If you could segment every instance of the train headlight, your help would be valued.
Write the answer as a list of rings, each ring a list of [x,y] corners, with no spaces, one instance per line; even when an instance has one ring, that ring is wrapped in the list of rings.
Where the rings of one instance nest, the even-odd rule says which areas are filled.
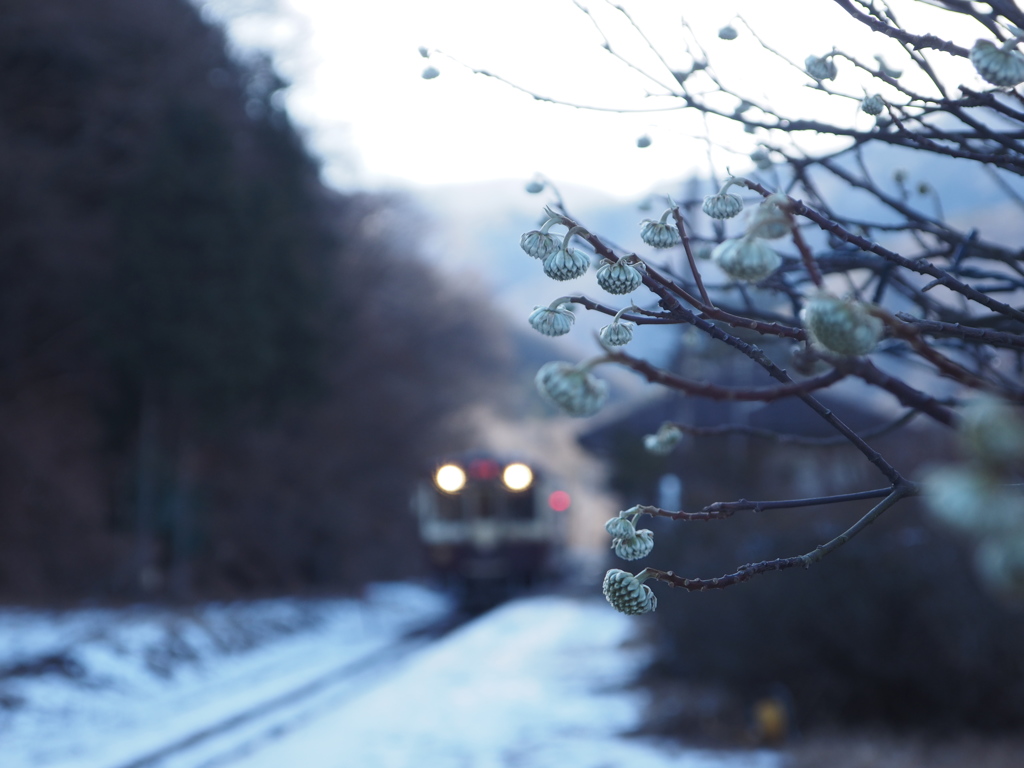
[[[463,489],[466,483],[466,473],[462,468],[454,464],[445,464],[436,471],[434,478],[435,484],[443,491],[450,493],[455,493]]]
[[[527,465],[520,463],[515,463],[507,465],[503,471],[502,478],[503,482],[508,489],[514,491],[523,491],[530,487],[533,481],[533,472]]]

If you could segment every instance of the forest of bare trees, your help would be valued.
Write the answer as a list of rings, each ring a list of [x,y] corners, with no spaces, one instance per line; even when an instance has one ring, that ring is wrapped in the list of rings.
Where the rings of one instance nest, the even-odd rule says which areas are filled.
[[[0,597],[16,600],[234,594],[352,585],[374,576],[397,576],[417,569],[407,526],[386,524],[406,515],[406,481],[453,438],[452,415],[478,393],[484,374],[501,363],[485,324],[466,322],[472,299],[451,300],[451,290],[416,255],[416,218],[401,199],[330,192],[276,96],[284,85],[264,58],[240,61],[228,56],[223,32],[208,25],[187,0],[45,0],[4,0],[0,5],[0,567]]]

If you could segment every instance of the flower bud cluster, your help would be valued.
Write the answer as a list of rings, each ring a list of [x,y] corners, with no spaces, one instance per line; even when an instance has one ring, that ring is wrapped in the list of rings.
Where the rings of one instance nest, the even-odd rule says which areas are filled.
[[[573,225],[560,239],[548,231],[553,226],[566,220],[549,208],[545,208],[548,218],[539,230],[533,230],[522,235],[520,245],[528,255],[541,260],[545,274],[556,280],[565,281],[583,276],[591,266],[590,256],[568,245],[573,236],[589,236],[582,228]],[[607,394],[605,385],[583,370],[576,371],[569,363],[552,363],[538,371],[536,382],[541,392],[561,408],[574,415],[589,415],[600,408]],[[645,265],[633,254],[616,260],[603,259],[596,275],[598,284],[609,293],[623,295],[634,291],[642,284]],[[529,316],[529,325],[544,335],[555,337],[567,334],[575,323],[574,313],[561,305],[571,303],[571,298],[563,297],[546,307],[537,305]],[[635,325],[621,320],[620,311],[610,324],[600,329],[601,342],[609,346],[621,346],[631,342]],[[671,208],[662,219],[671,213]]]
[[[634,323],[621,320],[617,315],[610,324],[604,326],[600,329],[599,334],[601,341],[609,346],[623,346],[632,341],[635,327]]]
[[[732,218],[739,214],[743,209],[743,202],[738,196],[727,192],[728,188],[736,181],[731,178],[725,182],[717,195],[709,195],[704,198],[702,206],[703,212],[712,218],[722,220]]]
[[[1019,487],[1021,467],[1024,463],[1024,421],[1019,408],[990,395],[984,395],[964,406],[958,426],[958,437],[965,464],[937,467],[924,478],[925,500],[931,512],[946,525],[975,537],[978,542],[975,561],[976,571],[991,588],[1018,598],[1024,597],[1024,498]]]
[[[763,201],[752,213],[749,220],[746,235],[766,239],[777,239],[788,235],[791,230],[791,221],[789,216],[780,206],[789,203],[783,195],[772,195]]]
[[[571,238],[578,233],[586,234],[581,227],[573,227],[561,239],[547,231],[553,226],[561,223],[561,218],[555,215],[551,210],[546,208],[550,216],[539,230],[530,231],[523,234],[520,241],[521,248],[530,256],[542,260],[544,273],[557,281],[566,281],[580,277],[586,273],[590,266],[590,257],[585,253],[569,246]]]
[[[885,103],[882,97],[878,93],[870,96],[866,96],[861,102],[860,109],[867,114],[873,116],[877,116],[883,112]]]
[[[1014,49],[1019,42],[1017,37],[1000,46],[989,40],[978,39],[970,51],[970,59],[979,75],[988,82],[999,87],[1012,87],[1024,82],[1024,55]]]
[[[561,307],[566,301],[560,298],[547,307],[536,306],[529,317],[529,324],[539,332],[547,336],[556,337],[566,334],[570,331],[575,320],[575,316],[571,310]]]
[[[521,248],[531,257],[543,260],[558,251],[560,245],[559,238],[548,232],[551,226],[557,223],[557,219],[550,219],[545,222],[540,230],[534,230],[523,234],[520,241]]]
[[[818,57],[813,55],[809,56],[805,59],[805,69],[811,77],[820,82],[826,80],[834,80],[838,73],[837,68],[832,58],[833,54],[826,54],[824,57]]]
[[[644,267],[642,263],[633,258],[626,257],[615,262],[607,259],[603,259],[596,275],[598,284],[609,293],[617,295],[623,295],[633,292],[642,284],[643,277],[640,270]]]
[[[605,529],[613,538],[618,539],[635,535],[635,527],[628,514],[620,513],[619,516],[609,519],[605,525]]]
[[[1020,467],[1024,459],[1024,422],[1019,409],[994,396],[985,395],[975,399],[964,407],[958,427],[958,435],[963,451],[973,459],[984,465],[1000,471]],[[1024,507],[1020,513],[1024,524]]]
[[[737,239],[727,239],[714,248],[711,255],[712,260],[728,275],[734,279],[749,282],[757,282],[765,278],[782,264],[782,257],[765,243],[762,238],[752,235],[748,235]]]
[[[545,209],[551,216],[544,224],[541,229],[524,233],[519,244],[527,254],[542,261],[545,274],[556,280],[563,281],[574,279],[586,273],[590,266],[590,259],[588,255],[569,246],[570,241],[575,234],[586,232],[578,227],[572,227],[560,240],[548,232],[551,226],[561,223],[561,219],[553,214],[549,209]]]
[[[647,529],[636,530],[633,519],[640,514],[636,507],[620,512],[618,517],[608,520],[605,525],[606,530],[613,536],[612,546],[617,556],[622,559],[631,561],[643,558],[650,554],[654,547],[653,532]]]
[[[949,527],[983,538],[990,537],[1007,538],[1015,535],[1024,537],[1024,507],[1020,493],[1005,487],[1002,476],[977,463],[967,466],[944,466],[925,475],[924,484],[927,492],[926,501],[931,512]]]
[[[624,560],[631,561],[641,559],[650,554],[653,549],[653,532],[648,529],[639,529],[631,536],[613,540],[613,548],[617,556]]]
[[[881,320],[868,312],[866,305],[853,300],[845,301],[823,291],[811,297],[801,311],[800,318],[815,342],[831,352],[841,355],[857,356],[867,354],[874,349],[881,337],[884,326]]]
[[[608,396],[608,384],[591,374],[587,365],[576,366],[568,362],[556,361],[547,363],[540,368],[535,378],[535,383],[541,395],[571,416],[582,417],[593,415],[603,406]]]
[[[563,246],[543,260],[543,269],[546,275],[558,281],[566,281],[580,277],[586,273],[590,266],[590,258],[585,253],[567,246]]]
[[[648,556],[653,549],[654,544],[652,531],[645,529],[636,530],[634,520],[642,514],[640,507],[636,506],[619,513],[619,516],[608,520],[605,525],[606,531],[613,537],[612,546],[617,556],[625,560],[636,560]]]
[[[642,583],[647,577],[642,573],[635,576],[628,572],[618,569],[612,569],[607,572],[603,581],[602,591],[607,600],[617,611],[629,615],[637,615],[655,611],[657,605],[657,599],[650,588]]]
[[[674,223],[668,224],[668,217],[672,214],[672,209],[666,210],[658,221],[646,219],[641,222],[641,238],[645,244],[654,248],[663,249],[672,247],[681,243],[681,237]]]
[[[671,453],[683,438],[683,433],[679,428],[670,422],[666,422],[661,425],[656,433],[646,435],[643,439],[644,448],[649,452],[656,455],[667,455]]]

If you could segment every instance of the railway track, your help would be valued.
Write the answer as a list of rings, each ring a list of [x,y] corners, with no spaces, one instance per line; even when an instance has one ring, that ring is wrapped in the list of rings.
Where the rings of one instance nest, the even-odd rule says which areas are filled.
[[[365,692],[371,680],[379,680],[396,669],[408,658],[466,622],[468,618],[458,614],[451,614],[408,631],[391,644],[376,649],[318,676],[314,679],[235,711],[205,726],[108,768],[212,768],[229,765],[258,750],[260,746],[302,726],[320,714]]]

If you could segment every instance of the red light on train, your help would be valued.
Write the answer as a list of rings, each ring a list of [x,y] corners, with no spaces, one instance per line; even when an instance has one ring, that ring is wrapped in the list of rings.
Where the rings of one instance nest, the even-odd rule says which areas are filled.
[[[469,473],[470,477],[476,480],[489,481],[496,479],[499,475],[501,470],[500,464],[496,461],[488,459],[477,459],[469,463]]]
[[[551,493],[548,498],[549,507],[556,512],[563,512],[568,510],[571,504],[571,497],[566,491],[558,490]]]

